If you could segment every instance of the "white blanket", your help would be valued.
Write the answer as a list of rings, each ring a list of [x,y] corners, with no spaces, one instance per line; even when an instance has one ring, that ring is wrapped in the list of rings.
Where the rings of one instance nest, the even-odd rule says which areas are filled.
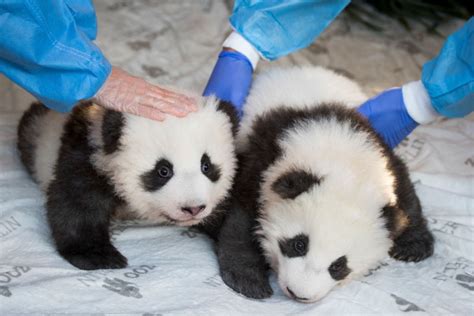
[[[45,218],[44,196],[28,176],[19,161],[15,148],[18,114],[2,114],[0,121],[0,314],[23,313],[118,313],[169,314],[294,314],[319,314],[416,313],[473,315],[474,308],[474,121],[466,119],[446,121],[419,129],[397,149],[411,168],[411,174],[436,240],[435,255],[419,264],[407,264],[388,259],[364,278],[334,290],[320,302],[308,305],[295,302],[284,296],[272,276],[274,296],[262,301],[248,299],[235,293],[224,285],[219,276],[212,243],[208,238],[191,230],[171,227],[154,227],[132,223],[116,223],[112,232],[115,245],[129,259],[129,267],[121,270],[81,271],[71,266],[56,253]]]

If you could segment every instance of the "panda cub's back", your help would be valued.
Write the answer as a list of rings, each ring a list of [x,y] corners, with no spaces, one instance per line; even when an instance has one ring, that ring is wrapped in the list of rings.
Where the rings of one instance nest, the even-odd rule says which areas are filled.
[[[237,139],[239,148],[245,146],[246,140],[251,132],[256,119],[274,110],[282,107],[293,109],[301,109],[312,108],[319,104],[332,103],[340,103],[347,107],[352,108],[359,105],[368,99],[362,91],[358,84],[351,80],[328,69],[320,67],[293,67],[291,68],[276,68],[263,73],[256,77],[246,103],[240,129]]]

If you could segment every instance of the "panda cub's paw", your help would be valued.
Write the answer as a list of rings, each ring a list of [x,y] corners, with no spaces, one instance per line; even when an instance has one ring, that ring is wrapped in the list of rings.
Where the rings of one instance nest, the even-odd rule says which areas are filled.
[[[389,253],[391,257],[397,260],[409,262],[419,262],[429,257],[433,254],[434,246],[434,239],[431,233],[425,225],[424,227],[411,228],[404,232],[394,240],[394,244]]]
[[[259,299],[269,298],[274,293],[270,285],[268,275],[266,270],[262,270],[260,267],[254,266],[238,266],[230,264],[230,266],[226,266],[221,263],[220,272],[224,283],[238,293],[250,298]]]
[[[80,269],[85,270],[110,269],[116,269],[125,268],[127,265],[127,259],[112,245],[101,247],[95,247],[92,249],[86,249],[80,252],[72,250],[73,251],[60,251],[61,255],[74,266]]]

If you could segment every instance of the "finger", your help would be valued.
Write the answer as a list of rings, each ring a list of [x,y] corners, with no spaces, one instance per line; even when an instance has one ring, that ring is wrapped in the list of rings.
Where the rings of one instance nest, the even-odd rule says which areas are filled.
[[[182,94],[169,90],[161,88],[155,85],[148,96],[152,96],[156,98],[160,98],[172,104],[185,106],[188,110],[193,112],[197,110],[197,100],[193,97]]]
[[[126,112],[131,114],[140,116],[146,118],[158,121],[162,121],[166,118],[165,113],[164,113],[158,109],[151,107],[139,104],[134,107],[130,109],[127,109]]]
[[[175,104],[167,101],[163,99],[150,96],[142,97],[139,104],[143,106],[153,107],[164,113],[169,114],[175,116],[182,117],[186,116],[190,112],[188,108],[180,104]]]

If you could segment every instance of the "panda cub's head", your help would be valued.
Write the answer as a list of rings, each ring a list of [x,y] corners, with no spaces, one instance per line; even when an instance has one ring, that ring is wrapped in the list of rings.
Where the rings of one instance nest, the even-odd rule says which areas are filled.
[[[218,203],[224,199],[231,186],[235,170],[236,161],[234,151],[235,116],[231,105],[210,98],[200,99],[197,112],[190,113],[184,118],[167,117],[162,123],[136,116],[107,111],[103,115],[102,124],[97,132],[95,142],[102,148],[93,157],[94,164],[108,176],[117,193],[126,203],[126,210],[138,218],[158,223],[166,223],[187,226],[197,224],[210,215]]]
[[[383,207],[396,204],[394,176],[390,169],[389,162],[380,143],[369,128],[363,128],[364,122],[348,110],[334,106],[321,109],[317,120],[307,120],[285,133],[278,141],[282,152],[274,163],[264,172],[260,198],[259,231],[260,241],[268,262],[277,273],[280,286],[288,296],[302,302],[312,302],[322,299],[334,286],[364,274],[386,256],[392,244],[385,220],[381,214]]]

